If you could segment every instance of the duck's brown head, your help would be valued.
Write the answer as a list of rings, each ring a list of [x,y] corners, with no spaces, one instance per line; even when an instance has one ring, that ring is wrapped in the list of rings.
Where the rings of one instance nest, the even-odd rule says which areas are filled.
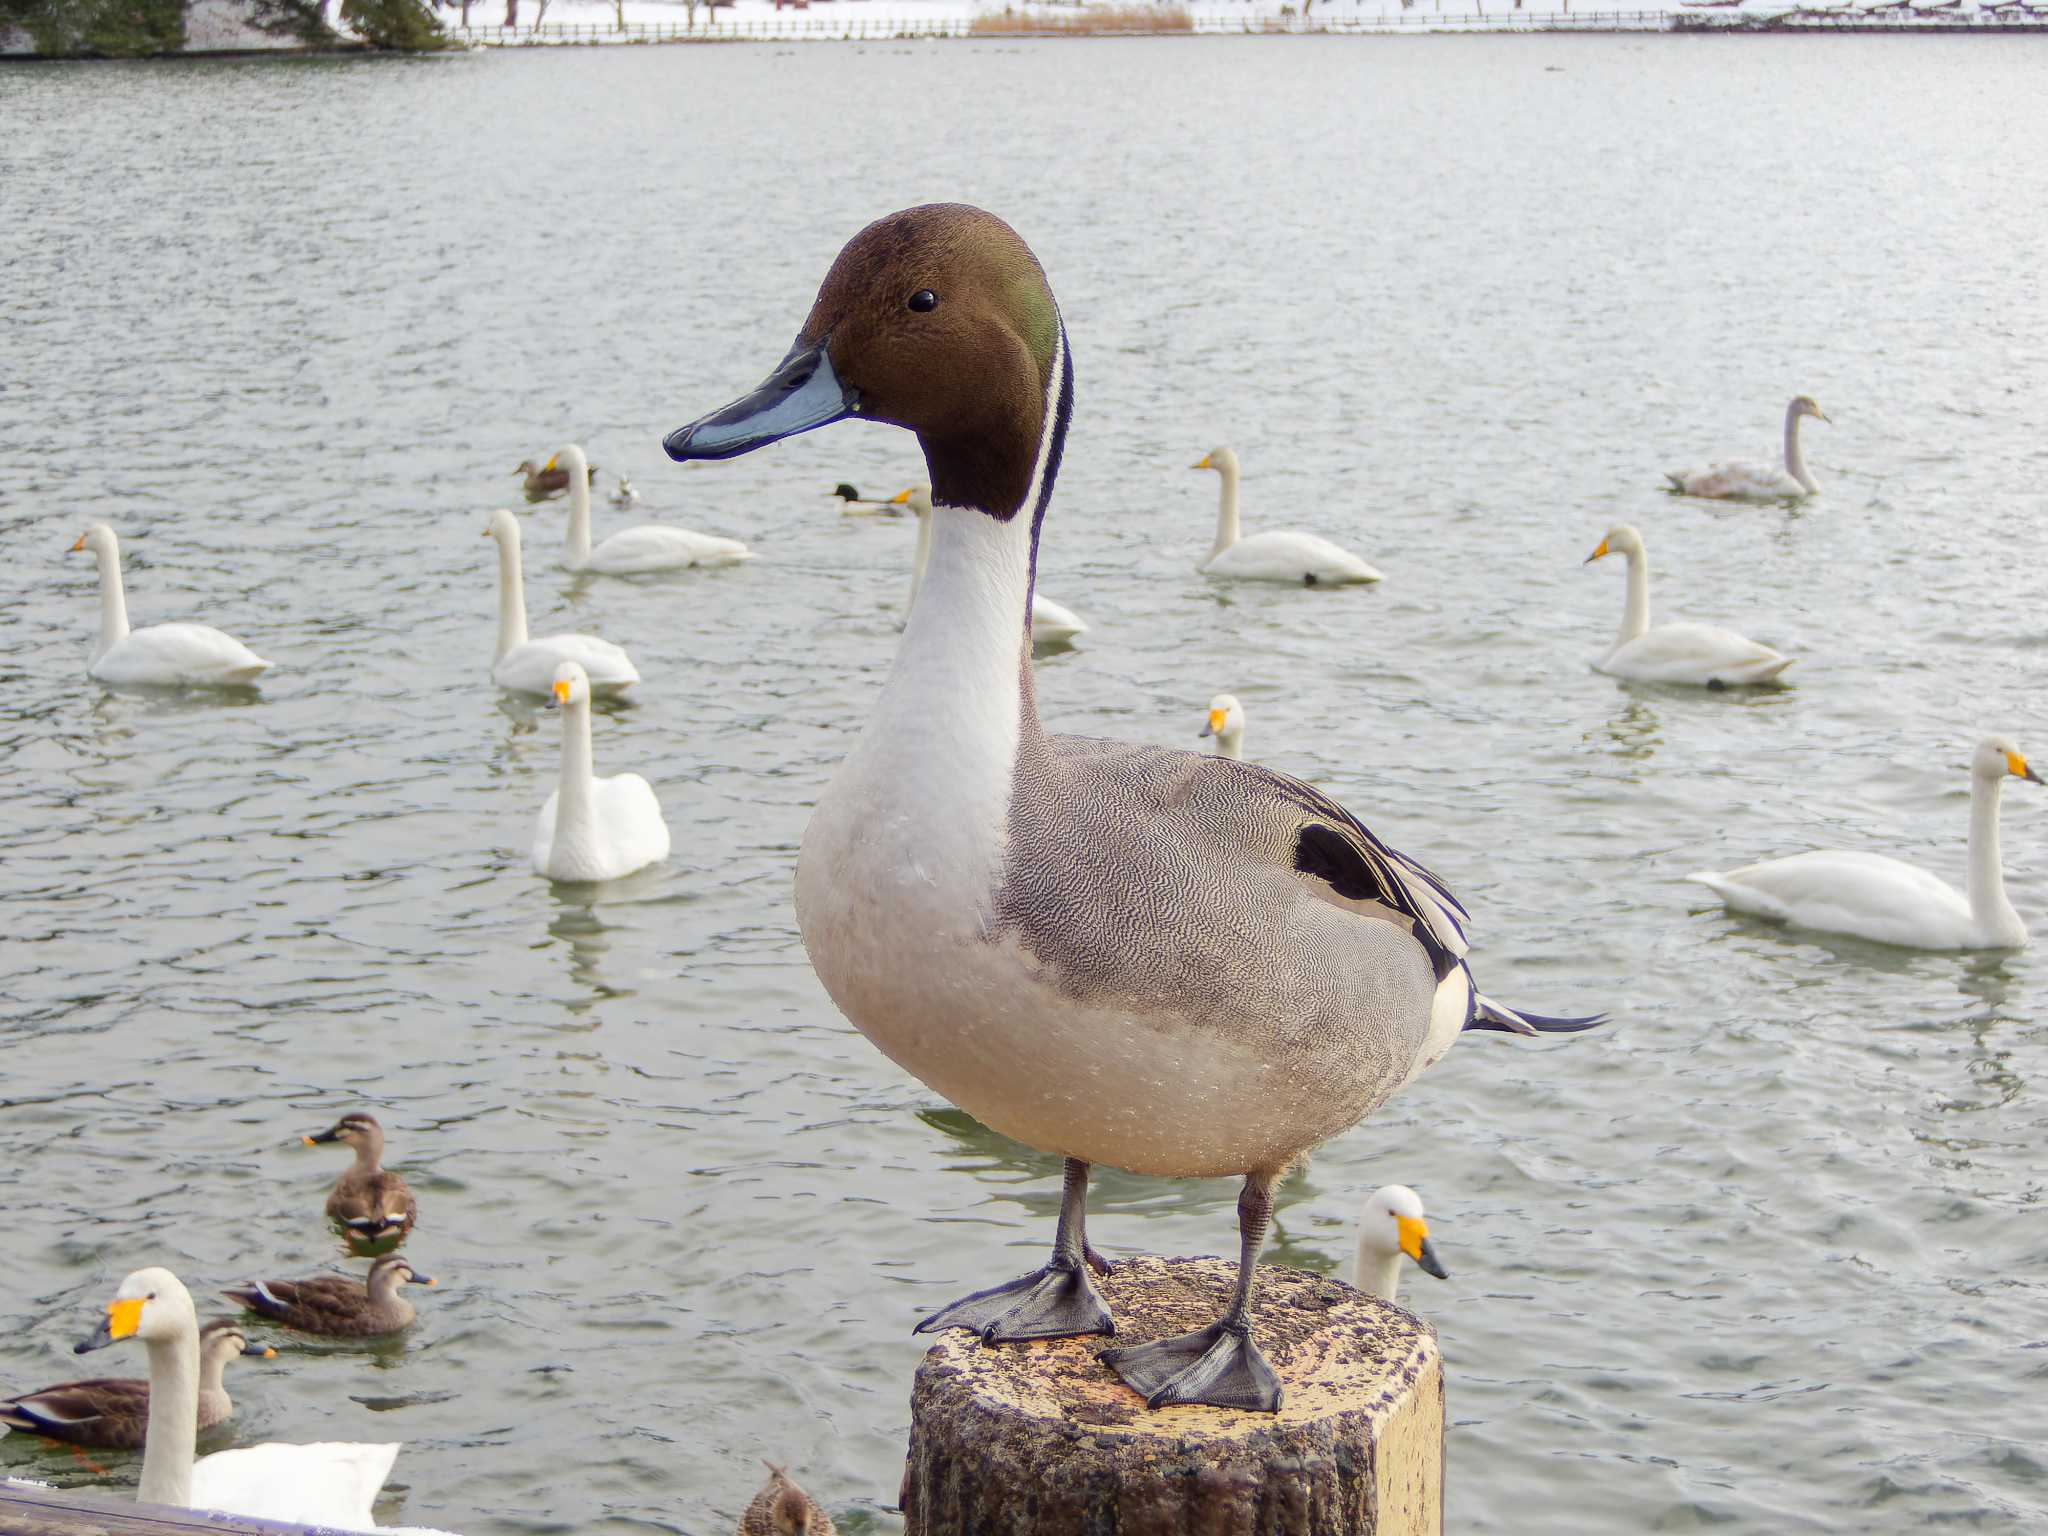
[[[876,220],[848,243],[834,263],[792,348],[772,375],[751,394],[668,435],[664,447],[677,460],[727,458],[852,415],[915,431],[931,468],[935,502],[975,508],[1006,520],[1023,508],[1043,456],[1047,488],[1056,470],[1071,385],[1060,315],[1043,271],[1025,242],[1002,219],[966,205],[933,203]]]

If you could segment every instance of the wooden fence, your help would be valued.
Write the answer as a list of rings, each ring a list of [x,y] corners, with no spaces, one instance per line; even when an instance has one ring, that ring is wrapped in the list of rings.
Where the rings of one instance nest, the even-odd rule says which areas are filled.
[[[1437,32],[1842,32],[2034,32],[2048,37],[2048,10],[1985,12],[1842,9],[1793,10],[1769,16],[1719,9],[1612,11],[1519,11],[1503,0],[1491,8],[1463,13],[1418,9],[1390,14],[1234,17],[1210,15],[1193,17],[1193,35],[1391,35]],[[961,17],[876,17],[849,11],[834,15],[801,14],[736,20],[609,23],[547,23],[514,29],[485,25],[445,27],[454,40],[481,47],[509,47],[745,41],[878,40],[988,36],[993,40],[1039,36],[1190,35],[1170,32],[1082,32],[1050,23],[1043,29],[974,34],[972,19]]]

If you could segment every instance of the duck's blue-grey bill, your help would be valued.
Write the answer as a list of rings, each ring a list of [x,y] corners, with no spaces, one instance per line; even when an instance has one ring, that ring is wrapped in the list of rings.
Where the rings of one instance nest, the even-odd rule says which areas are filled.
[[[667,435],[662,446],[670,457],[678,461],[731,458],[778,440],[840,420],[859,410],[858,392],[842,384],[834,372],[825,340],[814,344],[794,346],[772,375],[752,392],[729,405]]]

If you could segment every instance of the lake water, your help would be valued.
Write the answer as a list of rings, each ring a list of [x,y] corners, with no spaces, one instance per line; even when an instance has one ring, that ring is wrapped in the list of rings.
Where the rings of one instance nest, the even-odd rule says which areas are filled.
[[[41,67],[0,71],[0,504],[8,571],[0,611],[0,1203],[0,1382],[58,1380],[124,1271],[164,1261],[201,1289],[330,1264],[319,1208],[340,1156],[296,1141],[352,1106],[381,1115],[422,1207],[410,1254],[442,1279],[402,1350],[302,1347],[232,1372],[241,1438],[405,1440],[384,1518],[484,1534],[724,1530],[775,1458],[856,1529],[891,1530],[921,1313],[1038,1261],[1058,1199],[1056,1162],[982,1131],[893,1067],[838,1018],[805,964],[789,896],[800,829],[888,669],[907,586],[909,527],[837,516],[822,495],[839,479],[893,492],[922,470],[907,434],[845,425],[721,467],[667,465],[661,434],[754,383],[783,353],[837,247],[871,216],[937,197],[999,210],[1044,259],[1073,334],[1079,406],[1040,571],[1092,628],[1039,672],[1049,723],[1192,746],[1212,692],[1246,700],[1249,754],[1325,784],[1471,906],[1480,981],[1510,1003],[1615,1014],[1606,1031],[1549,1045],[1478,1036],[1285,1187],[1276,1259],[1348,1266],[1358,1201],[1382,1181],[1420,1188],[1451,1280],[1406,1279],[1449,1359],[1451,1529],[1468,1532],[2039,1530],[2048,1519],[2048,1232],[2042,952],[1953,958],[1798,936],[1722,915],[1683,874],[1823,844],[1884,849],[1961,879],[1970,742],[1995,729],[2048,758],[2042,580],[2048,127],[2038,50],[2008,39],[1475,38],[614,49],[440,59]],[[647,681],[597,725],[599,770],[647,773],[676,835],[667,865],[600,891],[549,888],[527,861],[559,746],[555,717],[494,694],[490,508],[517,500],[512,465],[573,438],[644,491],[644,515],[750,540],[748,567],[624,582],[552,570],[565,509],[526,515],[534,628],[585,627],[630,647]],[[1658,613],[1727,623],[1799,657],[1792,689],[1760,698],[1625,687],[1588,670],[1621,616],[1622,573],[1581,559],[1619,521],[1645,529]],[[214,621],[279,663],[257,699],[114,696],[85,680],[98,597],[77,533],[102,518],[123,534],[134,617]],[[1223,442],[1244,455],[1246,521],[1337,536],[1387,573],[1372,590],[1218,589],[1199,577],[1218,487],[1188,465]],[[1107,1252],[1234,1252],[1233,1186],[1098,1175],[1090,1234]],[[1835,418],[1806,432],[1824,494],[1798,512],[1670,500],[1660,470],[1774,449],[1784,400],[1805,390]],[[2048,924],[2048,802],[2015,782],[2003,818],[2014,902]],[[10,1436],[0,1470],[94,1482],[72,1454]],[[141,1371],[133,1346],[83,1364]]]

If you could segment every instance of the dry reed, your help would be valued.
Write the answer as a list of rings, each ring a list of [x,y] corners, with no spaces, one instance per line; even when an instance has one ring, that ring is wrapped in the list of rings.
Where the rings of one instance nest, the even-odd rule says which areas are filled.
[[[1192,33],[1193,20],[1187,11],[1177,6],[1104,6],[1073,12],[1052,13],[1007,9],[999,14],[984,13],[973,18],[969,31],[975,35],[1057,34],[1078,35],[1144,33]]]

